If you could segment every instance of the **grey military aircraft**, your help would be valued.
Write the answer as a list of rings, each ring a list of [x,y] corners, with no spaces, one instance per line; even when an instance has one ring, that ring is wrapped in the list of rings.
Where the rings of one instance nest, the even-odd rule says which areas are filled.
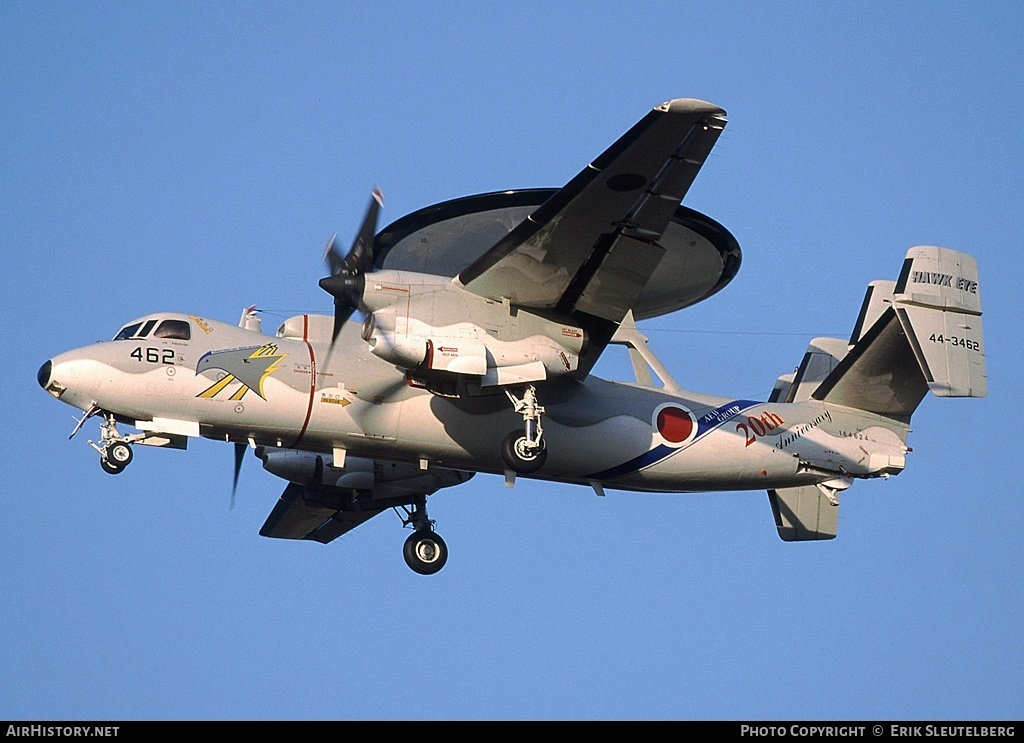
[[[289,482],[259,534],[326,543],[391,508],[412,532],[404,544],[404,559],[415,572],[432,575],[445,564],[449,551],[425,511],[427,496],[484,472],[503,476],[510,487],[518,475],[605,489],[652,492],[766,490],[780,538],[796,541],[835,538],[839,497],[855,480],[893,476],[905,468],[910,417],[928,391],[940,397],[985,397],[986,380],[977,266],[971,255],[936,246],[911,247],[896,281],[872,282],[850,339],[814,338],[795,372],[779,378],[766,401],[700,394],[680,387],[650,349],[635,323],[695,304],[726,287],[740,268],[741,249],[726,227],[680,203],[726,124],[725,111],[704,101],[677,98],[657,106],[563,188],[496,192],[456,199],[421,209],[377,232],[380,195],[375,192],[352,248],[343,254],[332,237],[325,252],[330,274],[319,283],[333,298],[334,315],[297,314],[267,336],[253,307],[234,325],[187,313],[157,313],[128,322],[108,341],[60,354],[42,364],[37,379],[46,392],[84,412],[73,435],[92,417],[100,420],[99,456],[102,469],[117,475],[131,462],[135,445],[184,448],[191,436],[234,443],[236,484],[245,452],[251,447],[268,471]],[[608,382],[590,372],[608,344],[627,346],[636,381]]]

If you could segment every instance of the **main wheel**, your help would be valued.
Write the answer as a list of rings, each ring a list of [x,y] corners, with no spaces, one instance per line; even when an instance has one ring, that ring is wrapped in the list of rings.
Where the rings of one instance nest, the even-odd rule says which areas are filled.
[[[448,549],[443,539],[432,531],[425,529],[414,532],[405,542],[403,552],[405,560],[410,568],[419,574],[428,575],[438,572],[446,563],[448,555]]]
[[[106,457],[109,463],[120,470],[123,470],[132,461],[133,455],[131,447],[127,444],[120,442],[115,442],[109,446],[106,453]]]
[[[527,446],[528,441],[524,431],[514,431],[505,438],[501,450],[503,459],[508,467],[516,472],[524,474],[532,473],[540,469],[546,461],[547,452],[543,437],[539,448],[531,448]]]
[[[103,470],[109,474],[113,474],[114,475],[119,474],[123,471],[123,467],[118,466],[110,461],[100,456],[100,465]]]

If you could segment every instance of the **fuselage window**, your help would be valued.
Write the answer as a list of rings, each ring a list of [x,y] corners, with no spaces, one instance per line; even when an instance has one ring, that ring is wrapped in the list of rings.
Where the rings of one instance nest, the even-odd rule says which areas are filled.
[[[157,320],[153,319],[146,322],[138,333],[138,337],[144,337],[152,330],[154,325],[156,325]]]
[[[134,337],[142,323],[136,323],[125,326],[118,332],[114,339],[115,341],[122,340],[126,340]]]
[[[157,328],[153,335],[154,337],[161,338],[183,340],[190,340],[190,326],[187,321],[177,320],[164,320]]]

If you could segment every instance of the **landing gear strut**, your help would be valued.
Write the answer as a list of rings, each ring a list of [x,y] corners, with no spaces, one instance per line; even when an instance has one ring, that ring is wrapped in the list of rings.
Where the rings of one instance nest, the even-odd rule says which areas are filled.
[[[133,459],[133,452],[130,444],[142,439],[146,435],[123,436],[117,431],[115,417],[108,412],[105,416],[105,421],[101,426],[101,438],[99,444],[89,441],[89,445],[99,452],[101,469],[110,474],[118,474],[124,470]]]
[[[507,396],[513,404],[515,411],[524,417],[524,429],[511,432],[505,439],[501,448],[502,457],[507,467],[515,472],[526,474],[532,473],[540,469],[546,461],[546,445],[543,438],[542,416],[545,412],[544,408],[538,404],[535,388],[531,385],[526,388],[522,400],[506,389]]]
[[[426,496],[418,496],[410,509],[403,507],[407,515],[403,520],[403,525],[412,527],[415,531],[407,539],[403,548],[403,555],[408,566],[418,574],[429,575],[438,572],[446,563],[448,556],[448,549],[443,539],[434,532],[434,521],[427,518],[425,504]]]

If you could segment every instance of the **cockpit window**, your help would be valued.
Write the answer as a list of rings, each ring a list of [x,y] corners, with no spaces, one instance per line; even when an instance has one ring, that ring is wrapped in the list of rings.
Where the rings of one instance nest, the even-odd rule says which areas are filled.
[[[179,320],[163,320],[152,334],[153,338],[184,340],[190,340],[190,325],[187,321]],[[124,326],[113,339],[116,341],[141,338],[146,337],[157,323],[156,319],[137,322]]]
[[[157,328],[153,335],[158,338],[185,340],[190,340],[190,326],[187,321],[177,320],[164,320]]]
[[[126,340],[134,337],[142,324],[141,322],[128,325],[122,328],[116,335],[113,340],[117,341],[122,340]]]

